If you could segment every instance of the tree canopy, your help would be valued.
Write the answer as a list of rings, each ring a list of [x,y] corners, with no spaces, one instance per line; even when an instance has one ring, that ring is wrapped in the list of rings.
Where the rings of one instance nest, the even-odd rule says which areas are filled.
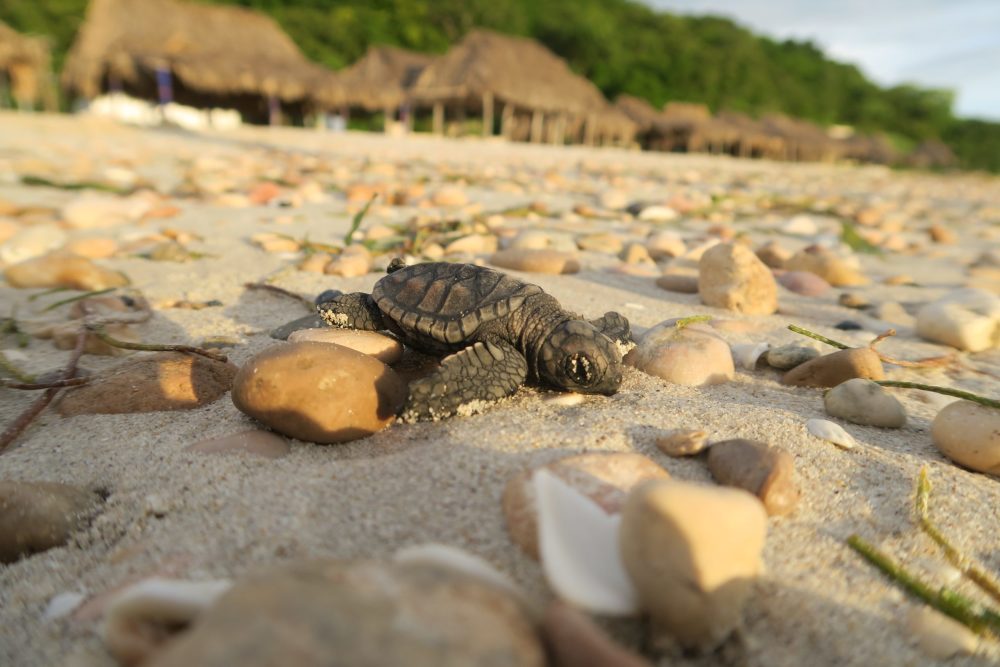
[[[337,70],[359,59],[370,44],[384,44],[440,54],[475,26],[537,39],[568,61],[575,71],[591,79],[609,98],[625,93],[646,99],[658,108],[668,101],[705,102],[713,111],[730,110],[756,115],[778,112],[826,124],[848,124],[863,131],[884,133],[909,145],[925,139],[941,139],[951,146],[965,167],[1000,171],[1000,123],[956,118],[952,110],[953,92],[906,85],[883,88],[868,80],[857,67],[828,59],[817,46],[807,41],[780,41],[757,35],[729,19],[713,16],[680,16],[654,10],[633,0],[332,0],[216,0],[257,9],[273,16],[311,59]],[[0,18],[22,32],[49,35],[53,41],[55,65],[59,67],[85,12],[86,0],[5,0],[0,5]]]

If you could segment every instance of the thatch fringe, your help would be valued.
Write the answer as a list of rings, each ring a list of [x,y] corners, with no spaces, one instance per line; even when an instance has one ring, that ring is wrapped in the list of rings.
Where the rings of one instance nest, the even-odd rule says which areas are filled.
[[[408,92],[420,74],[433,60],[433,56],[389,46],[372,46],[361,59],[345,69],[337,72],[313,93],[318,105],[327,108],[360,108],[370,112],[398,109],[407,100]]]
[[[22,35],[0,21],[0,70],[6,74],[11,83],[11,92],[18,104],[26,106],[34,104],[41,97],[46,80],[50,73],[50,51],[48,43],[45,38]]]

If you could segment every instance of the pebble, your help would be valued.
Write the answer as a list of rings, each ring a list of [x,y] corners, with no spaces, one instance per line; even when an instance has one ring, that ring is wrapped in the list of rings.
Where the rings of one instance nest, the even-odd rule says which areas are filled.
[[[763,358],[770,347],[769,343],[764,342],[760,343],[735,344],[731,345],[731,353],[735,363],[741,368],[748,370],[755,370],[764,362]]]
[[[935,243],[949,245],[955,244],[958,240],[957,235],[952,229],[939,224],[933,224],[928,229],[928,233],[930,237]]]
[[[93,237],[95,238],[79,239],[68,243],[65,247],[66,251],[72,254],[91,259],[106,259],[112,257],[118,250],[118,243],[114,239],[102,237]]]
[[[808,216],[803,215],[799,215],[790,219],[780,226],[780,230],[786,234],[802,236],[813,236],[818,234],[819,228],[815,220]]]
[[[444,186],[434,193],[432,200],[433,206],[446,207],[457,207],[466,205],[469,201],[465,192],[460,187],[454,186]]]
[[[586,251],[600,252],[613,255],[617,255],[623,250],[624,244],[622,240],[619,236],[609,233],[596,233],[583,236],[577,239],[577,244],[580,249]]]
[[[627,193],[621,190],[615,189],[610,189],[601,193],[599,200],[599,205],[603,208],[613,210],[623,210],[629,205],[629,199]]]
[[[640,454],[611,452],[595,452],[570,456],[520,472],[509,479],[503,492],[502,506],[508,532],[515,543],[533,558],[539,558],[538,535],[538,518],[532,477],[538,469],[545,469],[594,502],[610,515],[620,512],[629,491],[636,485],[647,480],[668,478],[668,473],[654,461]]]
[[[642,208],[638,215],[639,220],[650,222],[667,222],[675,220],[679,218],[679,213],[671,207],[659,205],[653,205]]]
[[[290,335],[296,331],[311,329],[325,329],[330,327],[317,312],[297,319],[280,326],[272,330],[269,334],[271,338],[278,340],[287,340]],[[317,303],[322,303],[322,301],[317,300]]]
[[[721,484],[741,488],[755,495],[760,499],[769,515],[782,515],[790,513],[799,502],[800,492],[794,480],[794,459],[786,450],[758,441],[743,439],[734,439],[714,443],[709,447],[707,465],[714,479]]]
[[[816,297],[824,294],[832,287],[827,281],[814,273],[806,271],[784,271],[777,276],[777,281],[786,289],[797,294],[810,297]]]
[[[8,240],[19,232],[23,228],[18,224],[12,220],[8,220],[1,216],[4,215],[2,210],[0,210],[0,260],[2,260],[3,244]]]
[[[667,321],[646,332],[635,347],[623,358],[626,364],[671,383],[692,386],[699,386],[723,383],[732,380],[735,375],[735,368],[729,345],[708,328],[693,324],[677,330],[674,321]]]
[[[492,235],[472,234],[454,240],[444,247],[444,251],[446,255],[453,254],[474,254],[491,253],[496,251],[498,243],[496,237]]]
[[[650,235],[646,240],[646,247],[649,254],[654,260],[677,257],[684,255],[687,249],[683,240],[677,233],[670,231],[658,231]]]
[[[979,648],[980,638],[963,624],[923,604],[917,604],[907,613],[907,627],[914,636],[920,649],[930,658],[936,661],[947,660],[957,655],[971,655]]]
[[[621,259],[628,264],[651,264],[653,261],[648,251],[644,245],[633,242],[626,245],[620,254]]]
[[[7,264],[14,264],[42,256],[62,246],[66,242],[67,234],[56,224],[41,224],[23,228],[18,231],[0,245],[0,262]]]
[[[23,557],[66,544],[72,534],[85,526],[101,501],[96,493],[80,487],[59,483],[45,482],[0,481],[0,563],[11,563]]]
[[[571,274],[579,272],[581,267],[579,261],[573,254],[552,250],[506,249],[495,253],[491,256],[489,262],[494,265],[502,268],[532,273],[555,274]]]
[[[125,362],[93,377],[88,384],[69,390],[57,406],[61,415],[144,413],[198,408],[213,402],[229,391],[237,370],[234,365],[202,356],[171,352],[162,352]]]
[[[890,301],[879,304],[874,307],[871,312],[872,316],[887,323],[903,326],[914,326],[916,322],[915,318],[907,312],[905,308],[899,303]]]
[[[820,387],[833,387],[853,378],[864,378],[872,380],[886,379],[882,363],[877,354],[869,348],[853,348],[841,350],[821,356],[796,366],[784,374],[782,381],[785,385]]]
[[[652,663],[643,657],[621,646],[585,613],[574,606],[559,600],[554,600],[546,608],[540,627],[540,632],[549,651],[551,667],[652,667]]]
[[[301,440],[320,443],[339,443],[365,437],[381,430],[394,420],[407,395],[406,385],[392,370],[373,357],[342,346],[325,343],[300,342],[274,345],[259,353],[245,363],[233,381],[232,400],[239,410],[278,432]]]
[[[546,664],[544,649],[534,627],[515,598],[497,588],[449,568],[403,563],[315,561],[290,564],[238,582],[197,620],[197,624],[143,664],[147,667],[189,667],[193,665],[237,665],[253,667],[293,664],[297,667],[320,667],[332,664],[353,665],[406,665],[410,667],[464,667],[468,665],[511,665],[541,667]]]
[[[966,400],[960,400],[949,404],[940,410],[931,424],[931,434],[933,442],[939,451],[954,462],[976,471],[1000,476],[1000,410],[988,407]]]
[[[699,429],[673,429],[657,437],[655,443],[658,449],[669,456],[674,457],[693,456],[704,450],[708,443],[708,435],[706,431]]]
[[[185,450],[205,454],[248,454],[267,459],[275,459],[282,458],[290,452],[290,445],[285,438],[267,431],[252,429],[220,437],[202,440],[188,446]]]
[[[755,253],[762,262],[767,266],[773,269],[783,269],[788,261],[792,256],[791,252],[782,246],[776,241],[772,241],[757,249]]]
[[[945,344],[966,351],[977,352],[1000,347],[1000,298],[981,289],[967,288],[955,291],[936,301],[923,306],[918,312],[916,318],[916,332],[924,339]]]
[[[365,254],[359,253],[345,253],[340,256],[335,258],[324,267],[324,273],[328,275],[334,275],[344,277],[359,277],[368,274],[371,270],[371,258]]]
[[[311,342],[335,344],[343,346],[374,357],[385,364],[390,365],[398,361],[403,353],[403,346],[397,339],[377,332],[346,329],[336,329],[328,327],[320,329],[305,329],[293,332],[286,338],[290,342]]]
[[[833,286],[852,286],[868,284],[869,280],[846,262],[845,260],[823,247],[814,245],[806,248],[793,255],[786,263],[784,268],[793,271],[807,271],[817,275]]]
[[[777,310],[777,287],[770,270],[744,245],[725,243],[716,246],[705,252],[699,262],[699,292],[702,302],[707,305],[749,314],[771,314]]]
[[[835,329],[846,331],[850,331],[863,330],[864,327],[859,323],[851,320],[844,320],[834,325]]]
[[[298,269],[305,272],[323,274],[326,268],[333,260],[333,256],[327,253],[319,252],[307,254],[298,265]]]
[[[679,293],[692,294],[698,293],[699,287],[699,280],[697,275],[693,273],[675,273],[671,272],[663,275],[656,279],[656,285],[665,290]]]
[[[843,449],[850,450],[855,448],[856,442],[852,436],[836,423],[820,419],[809,419],[806,424],[808,432],[819,438],[833,443]]]
[[[135,195],[126,198],[88,194],[72,200],[63,207],[61,213],[64,221],[71,229],[92,229],[113,227],[138,220],[153,208],[151,201],[143,195]]]
[[[743,608],[751,592],[754,580],[763,570],[762,552],[767,531],[767,516],[763,505],[755,496],[740,489],[712,487],[683,481],[668,480],[648,482],[631,491],[622,513],[619,537],[622,558],[626,569],[638,591],[642,607],[651,614],[655,624],[675,638],[684,647],[711,649],[717,646],[741,623]]]
[[[61,287],[84,291],[94,291],[108,288],[126,286],[129,282],[125,274],[102,267],[83,257],[63,254],[50,254],[7,267],[3,273],[7,281],[12,287],[27,288],[32,287],[50,288]]]
[[[881,386],[867,379],[855,378],[844,382],[824,393],[824,406],[829,415],[847,420],[852,423],[887,428],[901,428],[906,423],[906,413],[899,401]]]
[[[793,344],[788,344],[771,348],[764,354],[764,359],[767,364],[772,367],[781,370],[789,370],[820,356],[820,352],[814,348]]]
[[[862,295],[854,292],[842,292],[838,298],[838,304],[844,307],[854,309],[866,309],[871,307],[871,302]]]

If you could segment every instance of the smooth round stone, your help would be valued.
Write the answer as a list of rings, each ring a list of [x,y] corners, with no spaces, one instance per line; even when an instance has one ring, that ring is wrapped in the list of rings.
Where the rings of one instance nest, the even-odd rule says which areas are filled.
[[[679,257],[685,254],[686,250],[686,246],[683,240],[677,233],[670,231],[660,231],[652,234],[646,239],[646,247],[651,257],[655,260],[667,258]]]
[[[1000,475],[1000,410],[984,406],[970,401],[960,400],[945,406],[934,419],[931,426],[931,434],[933,442],[940,452],[957,463],[970,469],[995,475]]]
[[[955,620],[925,605],[917,605],[907,615],[907,627],[917,640],[917,645],[927,656],[936,661],[945,661],[957,655],[970,655],[976,652],[981,640],[972,630]]]
[[[839,322],[833,326],[834,328],[839,330],[848,331],[863,330],[864,327],[860,324],[856,322],[849,320]]]
[[[699,386],[723,383],[732,380],[735,375],[735,368],[729,344],[709,330],[698,325],[690,325],[677,331],[673,321],[668,321],[653,328],[644,335],[636,347],[625,356],[624,362],[646,373],[672,383],[690,386]]]
[[[652,264],[652,259],[644,245],[632,242],[626,245],[620,256],[623,261],[629,264]]]
[[[800,494],[794,480],[794,459],[786,450],[758,441],[743,439],[734,439],[714,443],[709,447],[707,465],[714,479],[722,485],[741,488],[752,493],[760,499],[769,515],[782,515],[791,512],[798,503]]]
[[[177,352],[162,352],[127,361],[96,376],[87,384],[70,390],[60,402],[57,409],[62,415],[138,413],[192,409],[210,404],[229,391],[237,370],[233,364],[212,359],[199,355],[191,355]]]
[[[986,291],[969,288],[955,291],[935,302],[926,305],[919,310],[916,317],[916,332],[924,339],[949,345],[956,348],[972,352],[982,351],[1000,346],[1000,299]]]
[[[66,240],[66,233],[56,224],[41,224],[28,227],[20,228],[8,239],[0,245],[0,262],[7,264],[14,264],[44,255],[60,247]]]
[[[370,272],[371,268],[371,262],[370,258],[362,255],[355,254],[349,255],[345,254],[335,258],[324,267],[324,273],[328,275],[334,275],[344,277],[358,277],[363,276]]]
[[[306,255],[298,265],[298,269],[303,272],[323,274],[327,266],[333,260],[333,256],[327,253],[317,252]]]
[[[530,619],[511,595],[494,586],[450,568],[402,563],[314,561],[289,565],[238,582],[198,618],[195,624],[143,664],[147,667],[272,667],[278,665],[321,667],[332,665],[406,665],[410,667],[465,667],[469,665],[510,665],[540,667],[546,665],[545,651]]]
[[[818,275],[807,271],[784,271],[777,276],[777,280],[785,289],[804,296],[813,297],[820,296],[828,291],[832,286]]]
[[[113,256],[118,250],[118,243],[113,238],[97,238],[79,239],[71,242],[66,245],[67,252],[91,259],[106,259]]]
[[[566,457],[519,473],[509,479],[503,494],[502,505],[508,531],[513,541],[534,559],[539,558],[538,535],[538,519],[534,488],[532,477],[537,470],[543,469],[553,474],[593,501],[610,515],[620,512],[629,491],[639,483],[653,479],[663,479],[669,476],[666,470],[647,457],[635,453],[596,452]]]
[[[838,298],[838,304],[845,307],[855,309],[866,309],[871,307],[871,304],[867,298],[860,294],[853,292],[842,292]]]
[[[698,293],[699,287],[699,280],[697,275],[689,274],[669,273],[663,275],[656,279],[656,285],[665,290],[679,293],[692,294]]]
[[[880,380],[885,379],[884,369],[878,355],[869,348],[851,348],[821,356],[797,366],[786,372],[782,378],[784,384],[796,386],[834,387],[852,378],[864,378],[872,380]]]
[[[520,232],[508,243],[507,247],[511,249],[525,249],[538,250],[550,248],[552,242],[548,233],[540,230],[525,230]]]
[[[956,243],[958,239],[957,235],[952,229],[939,224],[933,224],[928,229],[929,236],[935,243],[942,244],[951,245]]]
[[[554,274],[570,274],[580,272],[580,263],[574,255],[568,253],[552,250],[506,249],[493,254],[489,260],[491,264],[503,268],[533,273]]]
[[[373,357],[343,346],[326,343],[301,342],[273,345],[246,362],[233,381],[232,400],[238,409],[278,432],[302,440],[320,443],[338,443],[365,437],[381,430],[394,420],[407,395],[406,385],[392,370]]]
[[[602,192],[599,198],[599,202],[600,206],[606,209],[617,210],[623,210],[629,205],[629,197],[623,190],[611,189]]]
[[[763,505],[755,496],[741,489],[715,487],[675,480],[645,482],[631,492],[623,509],[619,533],[619,544],[624,565],[638,592],[643,609],[649,612],[656,624],[686,647],[710,649],[720,644],[741,621],[743,608],[755,579],[763,570],[762,554],[767,530],[767,515]]]
[[[814,348],[791,344],[787,344],[769,349],[763,356],[766,363],[772,367],[781,370],[788,370],[820,356],[820,352]]]
[[[661,205],[653,205],[642,208],[638,215],[639,220],[651,222],[666,222],[676,220],[679,216],[678,212],[674,209],[670,207]]]
[[[319,329],[304,329],[291,333],[287,340],[291,342],[311,342],[337,344],[372,356],[385,364],[393,364],[401,358],[403,351],[403,345],[396,339],[376,332],[346,329],[336,329],[327,327]]]
[[[871,312],[872,316],[884,322],[901,326],[914,326],[916,321],[914,317],[908,313],[902,305],[896,302],[885,302],[875,306]]]
[[[446,207],[457,207],[466,205],[469,200],[464,190],[457,186],[444,186],[433,194],[432,202],[435,206]]]
[[[840,384],[826,392],[824,396],[824,406],[829,415],[841,418],[853,423],[888,428],[899,428],[905,425],[906,413],[899,401],[881,386],[867,379],[855,378]]]
[[[699,262],[699,294],[704,304],[750,314],[771,314],[777,310],[777,287],[770,270],[756,256],[751,250],[740,244],[723,243],[715,246],[705,252]]]
[[[62,218],[68,226],[74,229],[85,229],[106,228],[136,221],[152,209],[152,205],[149,200],[141,196],[135,196],[124,198],[102,195],[85,195],[67,203],[62,210]]]
[[[449,243],[444,249],[445,255],[456,254],[478,254],[495,252],[497,250],[498,242],[496,237],[491,235],[476,234],[472,234],[457,239]]]
[[[614,255],[618,254],[623,250],[624,244],[623,240],[617,235],[609,233],[597,233],[584,236],[577,239],[577,245],[581,250],[605,253]]]
[[[656,438],[655,443],[659,450],[671,457],[693,456],[704,450],[708,444],[708,435],[706,431],[699,429],[673,429]]]
[[[764,264],[773,269],[783,269],[788,260],[793,254],[774,240],[757,249],[755,253]]]
[[[786,263],[784,268],[790,271],[807,271],[817,275],[833,286],[846,286],[863,285],[869,282],[868,278],[861,274],[844,260],[827,249],[820,246],[810,246],[793,255]]]
[[[125,286],[130,282],[124,274],[100,266],[86,258],[73,255],[59,254],[51,254],[22,262],[6,268],[4,275],[8,283],[13,287],[27,288],[32,287],[50,288],[61,287],[84,291],[92,291]]]
[[[267,431],[257,430],[249,430],[217,438],[202,440],[187,447],[186,450],[203,454],[248,454],[268,459],[275,459],[282,458],[288,454],[290,450],[289,442],[283,437]]]
[[[0,563],[11,563],[22,557],[65,544],[73,533],[85,525],[101,500],[97,494],[82,488],[61,483],[0,481]]]

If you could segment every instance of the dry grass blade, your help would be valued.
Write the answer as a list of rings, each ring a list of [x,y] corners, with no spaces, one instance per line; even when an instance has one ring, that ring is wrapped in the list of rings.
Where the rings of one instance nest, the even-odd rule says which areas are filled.
[[[171,351],[197,355],[223,362],[228,360],[227,356],[216,351],[191,346],[174,344],[158,344],[134,343],[116,339],[105,332],[102,325],[92,325],[88,324],[85,329],[91,331],[106,344],[119,348],[138,351]]]
[[[244,286],[246,289],[267,291],[296,300],[306,306],[308,310],[313,311],[315,307],[312,301],[301,295],[273,285],[257,282],[259,283],[245,283]]]
[[[877,344],[897,334],[894,329],[889,329],[876,337],[869,345],[870,349],[875,352],[881,361],[902,367],[915,368],[924,368],[945,366],[954,361],[955,355],[951,354],[914,360],[905,360],[897,359],[876,349]]]

